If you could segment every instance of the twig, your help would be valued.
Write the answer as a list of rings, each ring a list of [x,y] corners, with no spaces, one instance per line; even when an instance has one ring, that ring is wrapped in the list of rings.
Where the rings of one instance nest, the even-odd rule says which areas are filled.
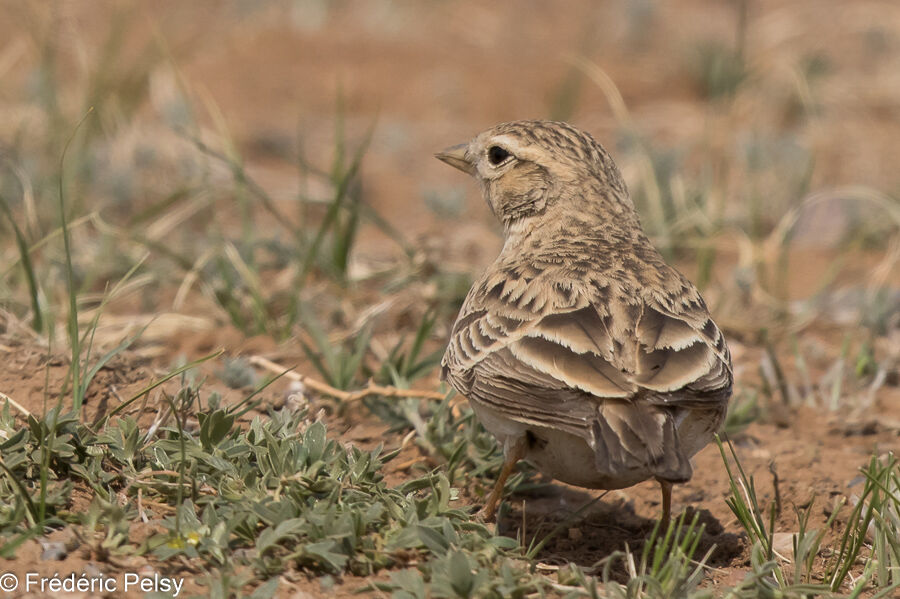
[[[139,515],[142,521],[146,524],[148,521],[146,514],[143,507],[143,501],[142,493],[143,489],[139,487],[137,493],[137,507]]]
[[[415,465],[422,462],[422,458],[418,456],[407,461],[402,463],[395,466],[396,469],[400,471],[405,471]]]
[[[364,388],[353,391],[341,390],[302,374],[294,372],[292,368],[286,368],[260,356],[251,356],[249,360],[250,364],[260,367],[274,373],[283,374],[289,378],[296,381],[317,392],[337,399],[343,402],[356,401],[371,395],[378,395],[386,397],[411,398],[419,398],[437,400],[445,400],[446,394],[438,391],[407,389],[402,389],[391,386],[381,386],[370,380]]]
[[[26,417],[31,416],[31,413],[24,407],[15,401],[10,397],[2,392],[0,392],[0,400],[5,400],[9,402],[12,406],[16,408],[23,413]]]
[[[166,476],[180,478],[181,474],[177,471],[169,470],[156,470],[154,471],[145,471],[137,473],[129,482],[122,492],[123,494],[127,494],[131,487],[142,482],[146,479],[153,479],[159,476]],[[205,491],[214,495],[219,495],[218,490],[205,483],[201,483],[199,487],[201,491]],[[160,481],[150,482],[153,484],[171,487],[180,484],[177,482]],[[181,483],[184,486],[189,486],[191,482],[186,480]]]

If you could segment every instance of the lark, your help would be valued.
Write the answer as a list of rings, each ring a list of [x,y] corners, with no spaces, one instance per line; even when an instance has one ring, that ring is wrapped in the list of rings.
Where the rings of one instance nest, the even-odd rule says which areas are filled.
[[[695,286],[663,259],[645,234],[619,170],[606,150],[587,133],[562,122],[520,121],[497,125],[466,143],[439,152],[435,157],[475,177],[490,208],[503,225],[506,240],[498,257],[472,286],[457,317],[442,363],[444,380],[469,400],[479,420],[503,447],[506,461],[481,514],[492,520],[506,481],[518,461],[524,458],[553,479],[588,489],[620,489],[653,478],[661,485],[663,523],[670,520],[672,484],[688,482],[692,475],[691,457],[709,443],[723,422],[732,388],[732,366],[726,342]]]

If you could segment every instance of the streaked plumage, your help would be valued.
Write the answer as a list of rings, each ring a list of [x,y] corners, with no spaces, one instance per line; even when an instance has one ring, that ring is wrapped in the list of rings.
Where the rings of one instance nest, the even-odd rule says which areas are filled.
[[[443,375],[450,385],[468,398],[485,427],[501,440],[511,464],[523,456],[553,478],[578,486],[605,489],[623,488],[653,477],[663,484],[665,513],[670,485],[691,478],[690,457],[706,445],[723,421],[732,387],[731,356],[696,287],[665,262],[644,234],[620,173],[607,152],[589,135],[561,122],[523,121],[498,125],[463,145],[448,149],[437,157],[476,177],[492,210],[505,226],[505,242],[499,257],[471,288],[457,319],[443,361]],[[490,517],[499,495],[499,489],[485,507]]]

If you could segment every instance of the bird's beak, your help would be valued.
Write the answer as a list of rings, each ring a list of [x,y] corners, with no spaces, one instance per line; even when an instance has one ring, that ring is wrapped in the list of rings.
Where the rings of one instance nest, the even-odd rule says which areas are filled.
[[[464,143],[447,148],[441,152],[435,154],[436,158],[470,175],[475,175],[475,167],[466,157],[467,144]]]

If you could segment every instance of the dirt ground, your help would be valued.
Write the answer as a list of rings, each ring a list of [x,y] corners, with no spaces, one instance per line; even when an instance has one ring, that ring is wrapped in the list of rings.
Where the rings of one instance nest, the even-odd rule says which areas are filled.
[[[821,530],[839,498],[852,497],[861,487],[860,470],[873,455],[897,450],[900,427],[894,417],[900,413],[900,389],[894,386],[880,392],[875,404],[863,413],[831,412],[812,407],[772,408],[766,412],[777,416],[754,422],[731,437],[746,472],[754,478],[761,505],[780,504],[776,526],[782,540],[778,550],[790,558],[790,534],[797,532],[797,510],[814,505],[808,527]],[[588,569],[613,552],[624,548],[641,549],[657,521],[660,508],[659,488],[653,481],[613,492],[589,491],[545,480],[547,484],[526,495],[512,497],[498,525],[501,533],[528,543],[542,538],[566,521],[566,531],[553,537],[536,556],[539,570],[550,574],[570,561]],[[731,494],[718,448],[711,444],[694,458],[694,479],[673,489],[673,512],[685,509],[690,519],[697,511],[706,530],[698,551],[702,554],[712,549],[708,585],[734,586],[749,570],[749,547],[743,531],[724,500]],[[194,566],[185,561],[183,570],[171,563],[157,563],[147,558],[113,557],[97,553],[95,545],[61,530],[40,541],[26,541],[14,561],[0,558],[0,570],[18,573],[35,572],[43,576],[69,572],[110,575],[121,582],[125,572],[156,571],[185,579],[184,592],[203,595],[208,591],[196,583]],[[40,415],[45,405],[44,389],[59,386],[66,371],[64,358],[46,359],[46,350],[6,339],[0,346],[6,367],[0,375],[0,386],[9,395],[20,399],[21,408]],[[86,403],[86,420],[104,413],[141,388],[155,374],[149,360],[130,355],[101,370]],[[328,417],[329,426],[342,440],[367,449],[384,442],[387,451],[401,446],[401,435],[389,436],[386,426],[358,412],[346,417]],[[355,591],[370,580],[347,575],[335,586],[323,587],[319,580],[288,573],[278,596],[359,596]],[[402,481],[413,464],[432,466],[428,455],[412,444],[386,467],[387,480]],[[92,492],[84,484],[75,484],[70,511],[86,510]],[[258,412],[283,404],[287,388],[269,390]],[[49,542],[63,543],[67,549],[63,558],[54,561],[42,556]],[[162,406],[148,405],[131,413],[140,420],[149,422]],[[831,526],[830,537],[839,538],[847,521],[839,515]],[[151,533],[153,526],[137,523],[131,535],[136,540]],[[214,382],[212,388],[223,392],[225,402],[237,392]],[[460,505],[479,504],[471,493],[462,493]],[[601,500],[579,515],[573,513],[602,494]],[[142,595],[116,592],[116,597]]]
[[[35,7],[3,0],[0,41],[0,75],[7,90],[33,86],[41,39],[55,26],[59,53],[60,103],[77,112],[79,92],[115,23],[127,22],[125,41],[109,67],[111,78],[123,78],[153,44],[155,65],[146,80],[148,99],[118,128],[105,172],[131,169],[142,147],[177,161],[187,151],[165,116],[190,97],[204,136],[223,138],[242,151],[247,170],[282,206],[290,206],[297,188],[296,166],[283,156],[299,147],[308,161],[327,169],[339,103],[351,138],[360,139],[376,123],[361,175],[367,201],[433,263],[473,275],[493,258],[503,240],[473,184],[432,158],[434,151],[461,142],[495,122],[560,114],[624,155],[623,122],[652,146],[678,152],[686,179],[714,178],[725,213],[739,212],[750,191],[775,200],[787,184],[780,172],[758,178],[706,161],[710,155],[731,158],[758,137],[788,138],[815,154],[807,189],[832,190],[862,185],[891,194],[900,190],[900,79],[900,6],[890,2],[748,2],[745,51],[759,89],[726,108],[712,108],[690,76],[690,52],[702,41],[734,44],[739,10],[714,0],[608,2],[440,3],[289,1],[262,2],[67,2]],[[883,247],[835,248],[854,216],[827,201],[800,215],[781,298],[792,308],[814,296],[825,307],[799,325],[782,328],[743,279],[749,265],[768,261],[780,246],[774,240],[749,253],[737,235],[724,230],[712,242],[721,251],[704,294],[727,337],[735,361],[736,402],[755,396],[757,418],[730,437],[764,504],[780,503],[776,526],[781,534],[797,531],[797,508],[815,505],[809,527],[822,528],[838,498],[850,497],[862,486],[859,470],[872,456],[900,449],[899,323],[873,339],[855,338],[856,316],[846,317],[839,289],[855,292],[877,283],[900,289],[900,271]],[[192,292],[178,303],[178,281],[162,279],[150,298],[134,293],[112,303],[97,333],[112,341],[155,317],[138,344],[99,372],[86,397],[86,421],[104,413],[160,375],[179,357],[191,360],[222,347],[226,356],[260,356],[316,374],[297,341],[239,332],[206,294]],[[569,561],[588,568],[618,549],[643,546],[660,512],[659,487],[650,482],[607,494],[548,543],[537,556],[538,568],[549,573]],[[700,552],[712,547],[708,585],[735,585],[749,570],[749,545],[724,499],[731,494],[719,450],[712,444],[695,457],[693,480],[674,489],[673,511],[698,512],[706,530]],[[8,315],[0,324],[0,391],[31,413],[44,413],[48,390],[62,387],[68,358]],[[99,555],[80,539],[58,533],[67,550],[60,561],[41,558],[45,546],[28,540],[13,561],[0,558],[0,571],[120,573],[162,567],[168,575],[185,576],[185,592],[205,595],[191,567]],[[598,494],[548,481],[544,488],[510,498],[499,530],[526,543],[541,538]],[[848,384],[834,410],[819,400],[831,365],[867,342],[889,370],[871,394],[866,380]],[[378,420],[355,410],[348,418],[328,414],[329,429],[360,447],[400,447],[403,435],[388,434]],[[376,226],[363,227],[350,268],[362,274],[396,258],[401,249]],[[368,580],[346,576],[330,587],[301,573],[288,573],[279,597],[349,597]],[[3,91],[0,143],[43,127],[26,101]],[[433,291],[425,284],[391,303],[375,334],[389,335]],[[770,381],[763,328],[781,360],[792,394],[761,392]],[[401,481],[421,451],[412,445],[388,465],[387,477]],[[615,94],[572,65],[586,57],[616,84]],[[797,76],[801,66],[816,57],[827,63],[828,77],[814,82]],[[242,397],[209,366],[209,389],[221,392],[225,405]],[[284,402],[288,383],[280,381],[265,391],[259,412]],[[814,102],[820,115],[804,126],[794,114],[797,102]],[[218,203],[217,221],[239,229],[239,209]],[[428,207],[427,197],[451,198],[452,221]],[[75,512],[89,504],[89,489],[75,485],[70,509]],[[203,234],[203,214],[186,216],[184,236]],[[620,163],[630,186],[641,179],[639,161]],[[385,299],[361,283],[356,290],[375,306]],[[679,264],[690,277],[698,276],[697,262],[678,255]],[[416,388],[438,389],[437,372],[415,382]],[[810,363],[799,364],[790,344],[797,337]],[[112,193],[90,200],[117,211]],[[829,534],[838,538],[846,521],[839,513]],[[146,404],[138,414],[149,420],[161,407]],[[446,335],[452,319],[443,319],[435,336]],[[157,196],[175,187],[163,177]],[[801,393],[805,380],[812,380],[813,396]],[[834,274],[823,294],[821,281]],[[461,503],[477,501],[464,492]]]

